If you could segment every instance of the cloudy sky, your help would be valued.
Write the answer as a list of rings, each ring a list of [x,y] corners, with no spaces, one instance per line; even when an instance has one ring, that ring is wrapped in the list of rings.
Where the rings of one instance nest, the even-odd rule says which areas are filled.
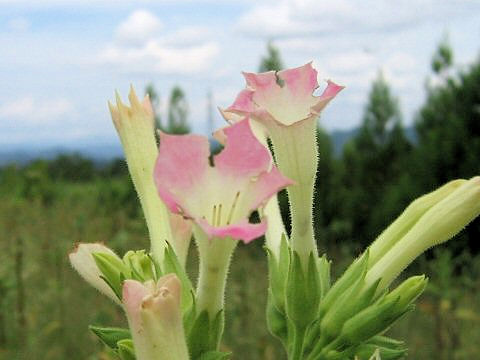
[[[0,0],[0,145],[19,146],[26,144],[42,146],[62,145],[73,147],[77,144],[100,143],[114,143],[116,139],[106,105],[116,89],[126,98],[130,83],[142,94],[147,83],[152,82],[160,93],[164,107],[170,90],[176,84],[185,90],[190,109],[190,121],[197,132],[207,133],[207,92],[212,91],[215,106],[227,106],[244,86],[241,71],[257,71],[267,40],[272,39],[280,50],[285,64],[290,68],[312,61],[319,72],[319,80],[331,79],[347,87],[322,115],[322,123],[328,130],[345,129],[358,125],[372,80],[381,69],[401,102],[405,123],[410,123],[424,96],[424,84],[429,72],[431,55],[439,42],[447,33],[454,50],[456,67],[465,67],[479,56],[480,44],[480,0],[338,0],[334,1],[302,0],[251,1],[247,0],[150,0]],[[215,116],[216,127],[222,125],[221,116]]]

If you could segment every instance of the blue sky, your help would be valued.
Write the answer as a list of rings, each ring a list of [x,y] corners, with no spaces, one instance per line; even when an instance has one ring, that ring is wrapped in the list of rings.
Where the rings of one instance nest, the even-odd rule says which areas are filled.
[[[331,79],[347,87],[322,115],[321,123],[329,130],[350,128],[359,124],[371,82],[381,69],[399,99],[406,124],[410,124],[425,95],[425,82],[429,72],[431,56],[441,38],[447,33],[454,51],[456,68],[464,68],[478,57],[480,48],[480,0],[363,0],[320,1],[316,0],[238,1],[136,0],[0,0],[0,99],[0,145],[21,147],[26,145],[74,147],[79,144],[100,143],[115,144],[116,136],[106,105],[116,89],[126,98],[130,83],[142,94],[147,83],[152,82],[161,95],[163,114],[170,89],[176,84],[185,90],[190,109],[190,120],[196,132],[207,133],[207,92],[212,91],[215,106],[228,106],[244,86],[241,71],[257,71],[267,40],[273,39],[289,68],[313,61],[319,72],[319,80]],[[216,114],[215,123],[217,127],[223,124],[221,117]]]

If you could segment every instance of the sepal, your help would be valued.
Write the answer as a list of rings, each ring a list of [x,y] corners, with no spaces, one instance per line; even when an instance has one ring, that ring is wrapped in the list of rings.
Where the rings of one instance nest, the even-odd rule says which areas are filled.
[[[163,266],[163,274],[167,274],[172,273],[176,274],[180,281],[182,286],[181,305],[182,310],[185,311],[191,308],[193,303],[193,298],[192,294],[193,290],[191,282],[185,270],[184,266],[181,265],[177,256],[172,246],[167,242],[165,248]]]
[[[267,317],[267,326],[270,333],[280,339],[285,346],[287,344],[288,334],[288,330],[287,319],[285,313],[280,310],[275,306],[272,293],[269,291],[267,302],[266,319]]]
[[[375,336],[366,343],[359,346],[356,351],[356,357],[360,360],[369,360],[374,353],[378,350],[379,355],[382,360],[391,360],[400,359],[405,357],[407,353],[407,348],[405,347],[403,342],[399,341],[383,336]]]
[[[149,254],[147,254],[145,250],[139,250],[137,251],[129,251],[123,256],[123,261],[125,265],[128,269],[124,274],[126,278],[130,278],[141,282],[145,282],[149,280],[157,281],[157,276],[156,272],[155,267]]]
[[[285,235],[282,234],[279,254],[277,259],[273,250],[266,247],[268,261],[269,277],[269,292],[272,298],[273,304],[280,312],[285,312],[285,291],[287,278],[288,276],[290,260],[290,250]]]
[[[118,342],[117,341],[118,355],[121,360],[136,360],[136,359],[133,342],[131,339],[125,339]]]
[[[122,281],[126,278],[126,274],[130,273],[127,267],[119,257],[106,253],[91,253],[98,268],[102,274],[102,279],[107,283],[121,301],[122,285]]]
[[[321,298],[322,299],[325,297],[326,293],[330,290],[331,282],[331,261],[327,260],[326,254],[323,255],[323,256],[318,259],[318,265],[317,263],[318,268],[320,284]]]
[[[368,256],[368,250],[352,263],[344,273],[334,284],[328,292],[327,292],[320,305],[320,317],[322,317],[328,310],[347,289],[351,287],[358,279],[359,275],[365,272],[367,268],[369,254]]]
[[[114,350],[118,350],[118,342],[122,340],[131,339],[131,335],[129,330],[127,329],[112,327],[100,327],[91,325],[89,328],[103,343],[109,347]]]
[[[191,359],[197,359],[206,354],[213,351],[217,351],[223,331],[224,317],[224,311],[221,309],[211,321],[207,310],[203,310],[195,320],[188,335],[187,342]]]
[[[305,330],[309,324],[315,320],[317,314],[320,301],[321,292],[319,274],[317,266],[317,259],[313,252],[309,253],[307,266],[305,272],[299,255],[296,251],[292,250],[291,257],[291,262],[287,278],[286,293],[286,314],[295,326],[295,328]]]

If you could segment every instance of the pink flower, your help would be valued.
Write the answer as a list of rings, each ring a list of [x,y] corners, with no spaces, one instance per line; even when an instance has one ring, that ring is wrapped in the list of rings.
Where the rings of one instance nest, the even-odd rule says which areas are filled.
[[[268,150],[255,138],[250,127],[249,120],[246,118],[224,130],[226,144],[224,150],[213,158],[214,167],[209,164],[209,143],[206,137],[195,135],[170,135],[162,133],[160,137],[160,148],[155,167],[154,176],[159,195],[172,212],[180,214],[192,220],[210,237],[241,239],[246,243],[264,234],[266,230],[266,221],[254,224],[248,222],[248,216],[256,209],[263,206],[269,198],[281,189],[293,183],[282,175],[272,163]]]
[[[313,217],[312,213],[313,203],[313,192],[318,160],[316,135],[317,119],[323,108],[344,88],[328,80],[326,88],[320,96],[314,96],[314,92],[318,87],[317,72],[310,63],[303,66],[278,72],[269,72],[257,74],[251,73],[243,73],[248,87],[241,91],[232,105],[222,112],[227,121],[232,122],[237,121],[239,115],[248,116],[254,121],[254,131],[257,136],[265,136],[270,138],[272,142],[277,165],[284,175],[296,182],[288,190],[291,213],[292,230],[291,237],[293,249],[299,253],[303,261],[307,261],[310,252],[316,251],[316,242],[313,235]]]
[[[180,303],[181,299],[181,282],[175,274],[168,274],[161,277],[156,283],[151,280],[144,283],[134,280],[125,280],[123,285],[122,300],[127,316],[135,348],[135,353],[138,360],[164,359],[179,360],[188,359],[188,352],[185,340]]]
[[[290,126],[305,120],[315,119],[323,109],[344,87],[327,80],[327,87],[320,96],[313,96],[314,91],[318,88],[317,71],[309,63],[303,66],[276,72],[272,71],[264,73],[243,73],[248,87],[239,93],[234,103],[226,109],[224,113],[245,114],[250,114],[252,118],[260,122],[269,130],[269,126],[276,125]],[[232,119],[232,116],[227,116],[227,120]]]

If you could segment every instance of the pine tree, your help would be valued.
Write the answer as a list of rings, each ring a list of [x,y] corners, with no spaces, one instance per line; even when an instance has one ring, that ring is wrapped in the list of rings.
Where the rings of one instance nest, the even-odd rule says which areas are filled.
[[[184,134],[189,132],[190,130],[187,119],[188,115],[188,104],[185,95],[183,91],[179,86],[176,86],[172,89],[169,101],[168,120],[168,125],[167,132],[174,134]]]
[[[276,71],[281,71],[284,67],[283,62],[281,59],[280,53],[277,47],[274,46],[272,42],[267,42],[267,55],[261,58],[261,62],[259,68],[259,72]]]
[[[153,83],[149,83],[146,87],[145,92],[145,94],[149,96],[152,105],[153,113],[154,111],[155,126],[156,128],[162,130],[162,123],[159,109],[160,109],[161,102],[160,104],[160,98],[159,94],[154,87]]]
[[[357,135],[345,146],[343,154],[343,191],[343,215],[349,225],[351,236],[357,244],[366,245],[388,224],[397,213],[403,204],[388,204],[387,209],[382,200],[388,189],[397,184],[402,175],[411,146],[405,135],[401,122],[401,116],[398,101],[391,93],[389,86],[380,72],[378,76],[373,83],[365,109],[362,124]]]
[[[419,193],[428,191],[454,178],[469,178],[479,174],[480,138],[480,59],[465,71],[448,77],[444,83],[436,87],[428,89],[428,97],[426,103],[421,109],[416,119],[415,125],[418,137],[418,144],[415,154],[414,177],[418,186]],[[480,229],[478,221],[474,221],[456,241],[449,242],[449,245],[454,251],[469,247],[472,252],[480,252],[480,246],[477,241],[480,234]]]

